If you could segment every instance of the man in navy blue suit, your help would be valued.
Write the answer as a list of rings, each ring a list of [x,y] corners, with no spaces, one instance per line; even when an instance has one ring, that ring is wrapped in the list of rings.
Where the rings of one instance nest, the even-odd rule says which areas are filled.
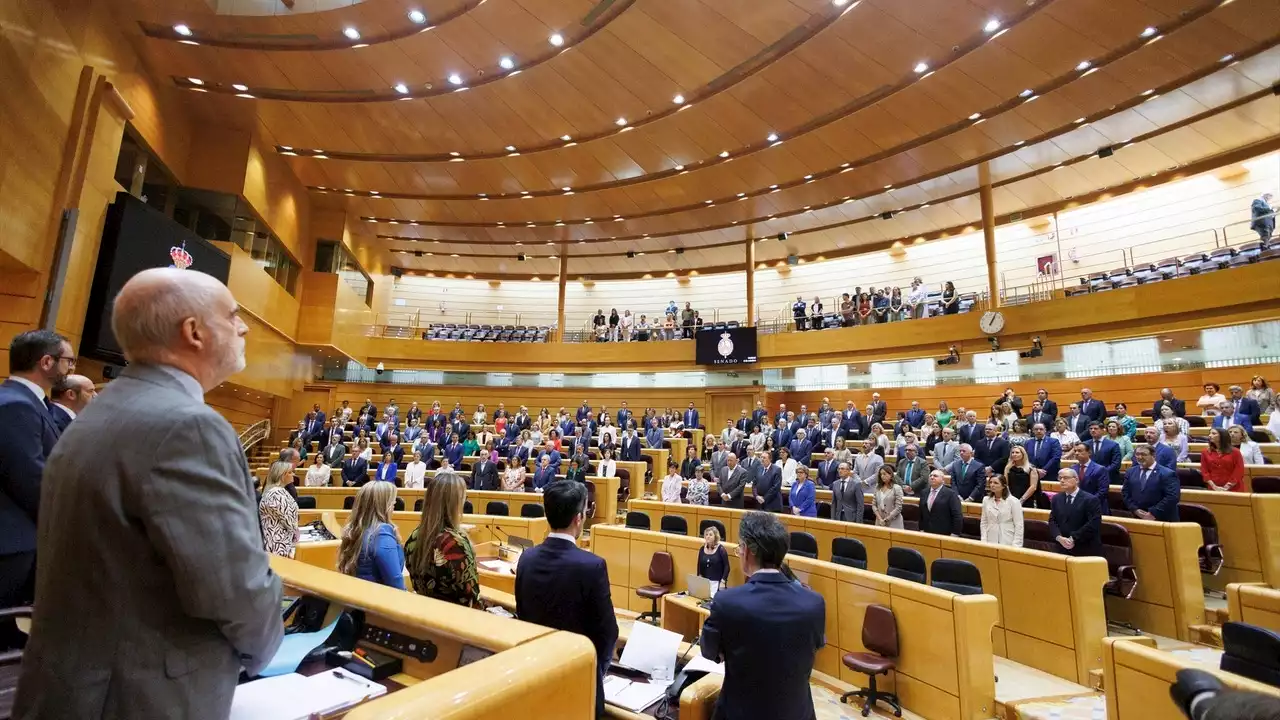
[[[628,408],[628,404],[626,400],[621,401],[621,406],[616,415],[616,419],[618,427],[623,428],[627,427],[627,423],[632,417],[632,411]]]
[[[809,681],[817,651],[825,645],[825,603],[823,597],[790,578],[782,565],[788,548],[788,531],[776,515],[754,511],[744,515],[739,528],[739,550],[743,572],[748,578],[746,584],[717,592],[701,634],[701,650],[706,659],[725,662],[725,675],[712,720],[735,720],[755,718],[774,720],[812,720],[816,717]]]
[[[1025,447],[1030,461],[1034,467],[1038,469],[1040,482],[1052,480],[1057,477],[1061,465],[1062,449],[1059,441],[1047,435],[1047,427],[1042,423],[1036,423],[1033,427],[1033,438],[1025,443]]]
[[[548,440],[542,450],[537,457],[537,461],[540,466],[544,458],[548,458],[552,468],[558,473],[561,461],[561,455],[554,447],[554,443]]]
[[[857,409],[852,401],[847,401],[845,410],[841,414],[840,418],[842,426],[846,434],[846,438],[859,439],[863,439],[867,437],[869,427],[866,419]]]
[[[792,438],[791,432],[785,424],[779,424],[773,432],[774,448],[776,449],[789,448]]]
[[[1153,406],[1153,418],[1158,419],[1162,417],[1161,413],[1163,406],[1169,406],[1176,417],[1185,417],[1186,412],[1185,401],[1176,398],[1170,388],[1163,388],[1161,391],[1161,399],[1155,402]]]
[[[75,357],[71,345],[61,336],[47,329],[20,333],[11,342],[9,349],[9,378],[0,384],[0,436],[6,439],[0,445],[0,608],[31,603],[34,584],[37,516],[40,501],[41,479],[46,459],[59,438],[59,431],[46,403],[46,393],[65,378],[75,367]],[[0,626],[0,649],[19,647],[22,641],[11,621]]]
[[[1122,490],[1125,507],[1139,519],[1172,522],[1177,522],[1179,518],[1178,505],[1180,498],[1180,486],[1175,472],[1156,464],[1151,448],[1144,443],[1135,446],[1132,466],[1126,474]]]
[[[1054,421],[1059,413],[1057,403],[1049,398],[1048,390],[1042,388],[1037,391],[1037,400],[1041,405],[1042,411],[1051,416],[1050,423]]]
[[[1101,515],[1109,515],[1109,496],[1110,478],[1108,469],[1092,460],[1091,443],[1079,443],[1073,450],[1078,461],[1076,469],[1080,490],[1095,496],[1099,499]]]
[[[1062,489],[1052,499],[1048,523],[1050,534],[1058,544],[1057,552],[1073,556],[1093,556],[1102,554],[1100,538],[1101,520],[1101,506],[1096,496],[1080,489],[1076,471],[1070,468],[1061,469],[1057,478]]]
[[[792,458],[798,463],[802,465],[808,466],[810,462],[813,445],[811,441],[807,439],[805,431],[801,429],[797,431],[794,441],[793,439],[788,447]]]
[[[549,455],[543,454],[540,458],[538,466],[534,473],[533,480],[533,485],[535,490],[543,490],[556,481],[557,470],[551,464],[551,459]]]
[[[768,416],[767,410],[764,407],[762,401],[757,400],[755,408],[752,413],[752,420],[755,425],[760,426]],[[689,403],[692,409],[693,403]],[[688,426],[688,422],[686,421],[686,427]]]
[[[1010,443],[998,434],[998,428],[992,424],[987,424],[984,429],[985,435],[973,448],[975,456],[984,466],[991,467],[996,474],[1002,474],[1007,463],[1011,450]]]
[[[592,409],[589,403],[585,400],[576,412],[575,419],[580,422],[581,421],[592,416]]]
[[[771,462],[770,455],[767,450],[761,450],[756,464],[760,467],[758,478],[753,478],[753,491],[758,506],[761,510],[778,513],[782,511],[782,488],[781,469]]]
[[[973,449],[968,443],[959,445],[958,458],[946,470],[950,477],[952,486],[963,501],[980,502],[986,491],[985,474],[985,466],[974,457]]]
[[[87,377],[80,375],[67,375],[51,388],[49,409],[60,434],[69,425],[96,395],[96,390],[93,382]]]
[[[641,441],[634,428],[626,428],[618,441],[619,451],[619,460],[624,461],[632,462],[641,460]]]
[[[1144,428],[1144,437],[1146,442],[1152,449],[1157,464],[1177,473],[1177,453],[1168,445],[1159,443],[1161,431],[1153,425]]]
[[[926,413],[920,407],[918,401],[912,401],[910,408],[904,415],[905,419],[912,429],[917,429],[923,427],[925,415]]]
[[[1106,437],[1102,424],[1098,422],[1093,422],[1088,426],[1088,439],[1082,438],[1083,443],[1089,446],[1093,461],[1108,469],[1109,484],[1115,485],[1121,483],[1120,467],[1122,462],[1122,452],[1118,444]]]
[[[779,409],[774,418],[774,424],[777,426],[782,426],[786,424],[789,424],[787,408],[785,403],[780,403],[778,407]]]
[[[577,541],[584,523],[587,496],[585,484],[558,480],[545,488],[542,499],[550,532],[541,544],[523,552],[516,570],[515,591],[518,619],[582,635],[592,642],[597,655],[596,712],[598,718],[604,714],[603,678],[614,655],[618,634],[618,628],[611,598],[607,564],[603,558],[578,548]]]
[[[1080,413],[1085,416],[1096,422],[1101,422],[1105,419],[1106,413],[1106,408],[1104,402],[1093,398],[1090,388],[1083,388],[1081,391],[1081,400],[1079,404]]]
[[[1244,396],[1242,387],[1238,385],[1232,385],[1229,390],[1231,396],[1228,402],[1232,403],[1233,415],[1248,418],[1247,422],[1239,422],[1251,431],[1254,425],[1261,425],[1261,408],[1256,400]]]
[[[685,429],[693,429],[699,427],[699,414],[693,402],[690,402],[686,410],[683,415],[683,425]]]

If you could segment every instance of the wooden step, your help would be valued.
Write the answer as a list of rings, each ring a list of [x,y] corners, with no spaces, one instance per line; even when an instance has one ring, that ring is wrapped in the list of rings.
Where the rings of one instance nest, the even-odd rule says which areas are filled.
[[[1190,641],[1219,649],[1223,647],[1222,638],[1222,629],[1221,625],[1204,624],[1202,625],[1193,625],[1189,627],[1190,633]]]
[[[1228,611],[1226,608],[1206,608],[1205,613],[1205,618],[1208,625],[1217,626],[1219,627],[1229,620]]]

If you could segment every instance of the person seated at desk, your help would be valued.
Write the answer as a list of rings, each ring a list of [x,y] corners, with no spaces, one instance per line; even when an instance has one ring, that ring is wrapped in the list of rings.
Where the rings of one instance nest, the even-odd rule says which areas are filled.
[[[683,476],[677,470],[677,466],[675,460],[668,460],[667,474],[663,479],[661,485],[661,500],[665,503],[680,503],[683,484]]]
[[[792,580],[783,564],[789,543],[788,530],[776,516],[762,512],[748,512],[740,522],[738,552],[747,582],[742,586],[724,589],[716,594],[701,634],[701,652],[708,660],[725,662],[725,676],[713,717],[726,720],[754,718],[773,720],[813,720],[815,712],[809,681],[817,651],[825,645],[825,601],[821,595]]]
[[[323,462],[322,456],[317,453],[312,457],[313,461],[307,470],[304,480],[304,486],[309,487],[319,487],[331,485],[331,467]]]
[[[1125,508],[1141,519],[1172,522],[1178,522],[1178,504],[1180,497],[1180,486],[1175,471],[1156,464],[1151,447],[1144,443],[1135,447],[1133,464],[1126,473],[1122,491]]]
[[[375,479],[378,480],[388,482],[395,485],[397,482],[398,465],[393,459],[389,452],[384,452],[375,474]]]
[[[721,589],[727,585],[729,574],[729,564],[727,552],[721,544],[719,530],[714,526],[708,526],[703,534],[704,545],[698,556],[697,567],[697,575],[719,585]]]
[[[809,477],[809,467],[802,465],[797,465],[796,482],[790,487],[790,503],[793,514],[806,517],[816,517],[816,489],[813,482]]]
[[[425,483],[427,468],[427,464],[422,461],[422,455],[418,452],[413,452],[412,461],[405,467],[404,488],[421,489],[425,487]]]
[[[338,556],[338,570],[344,574],[404,590],[404,555],[395,525],[391,521],[396,492],[394,483],[372,482],[362,486],[356,495],[347,525],[343,528]]]
[[[342,480],[343,487],[360,487],[368,482],[368,461],[360,454],[349,457],[343,461],[341,474]]]
[[[1050,536],[1054,538],[1058,545],[1057,552],[1073,556],[1102,556],[1102,548],[1100,539],[1101,525],[1101,506],[1096,496],[1080,490],[1076,470],[1065,468],[1059,471],[1058,479],[1061,489],[1052,499],[1049,517]]]
[[[288,462],[276,461],[270,467],[262,488],[262,496],[259,502],[259,516],[264,548],[268,553],[289,558],[294,557],[298,536],[298,505],[286,488],[295,481],[292,465]],[[327,466],[320,465],[328,476]]]
[[[466,533],[462,528],[462,514],[466,493],[465,481],[456,473],[439,473],[434,479],[422,511],[419,526],[413,530],[405,544],[404,552],[413,589],[417,594],[477,609],[485,608],[480,599],[480,588],[474,550]]]
[[[592,642],[597,655],[596,716],[604,716],[603,678],[614,656],[618,635],[618,628],[610,593],[608,569],[605,559],[576,546],[585,520],[587,494],[585,484],[557,481],[545,487],[543,503],[550,532],[542,543],[523,552],[516,569],[515,590],[517,616],[520,620],[583,635]]]
[[[994,475],[987,480],[986,494],[982,500],[982,512],[980,520],[980,538],[986,543],[1022,547],[1024,538],[1024,521],[1021,503],[1015,498],[1010,498],[1009,489],[1004,476]]]
[[[551,456],[547,454],[542,454],[539,465],[534,474],[533,483],[535,491],[543,491],[547,486],[556,481],[556,469],[551,463]]]

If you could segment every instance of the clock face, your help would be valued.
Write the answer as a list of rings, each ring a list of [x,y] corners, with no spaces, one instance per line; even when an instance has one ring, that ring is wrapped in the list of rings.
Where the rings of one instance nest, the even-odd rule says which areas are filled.
[[[997,334],[1004,328],[1004,319],[1002,313],[995,311],[987,311],[981,317],[979,323],[981,331],[988,334]]]

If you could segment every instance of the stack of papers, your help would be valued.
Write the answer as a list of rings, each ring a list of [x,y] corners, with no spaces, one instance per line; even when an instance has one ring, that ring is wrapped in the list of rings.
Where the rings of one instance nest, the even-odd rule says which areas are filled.
[[[621,664],[649,674],[654,682],[669,683],[674,679],[677,651],[683,639],[681,635],[646,623],[638,622],[634,624],[619,661]]]
[[[294,673],[256,680],[238,686],[233,697],[229,720],[306,720],[313,715],[324,716],[356,705],[367,699],[385,694],[387,689],[380,684],[341,669],[332,669],[309,677]]]
[[[640,712],[660,699],[666,690],[666,685],[661,683],[647,683],[640,681],[632,681],[622,677],[610,675],[605,677],[604,682],[605,699],[607,703],[635,712]]]

